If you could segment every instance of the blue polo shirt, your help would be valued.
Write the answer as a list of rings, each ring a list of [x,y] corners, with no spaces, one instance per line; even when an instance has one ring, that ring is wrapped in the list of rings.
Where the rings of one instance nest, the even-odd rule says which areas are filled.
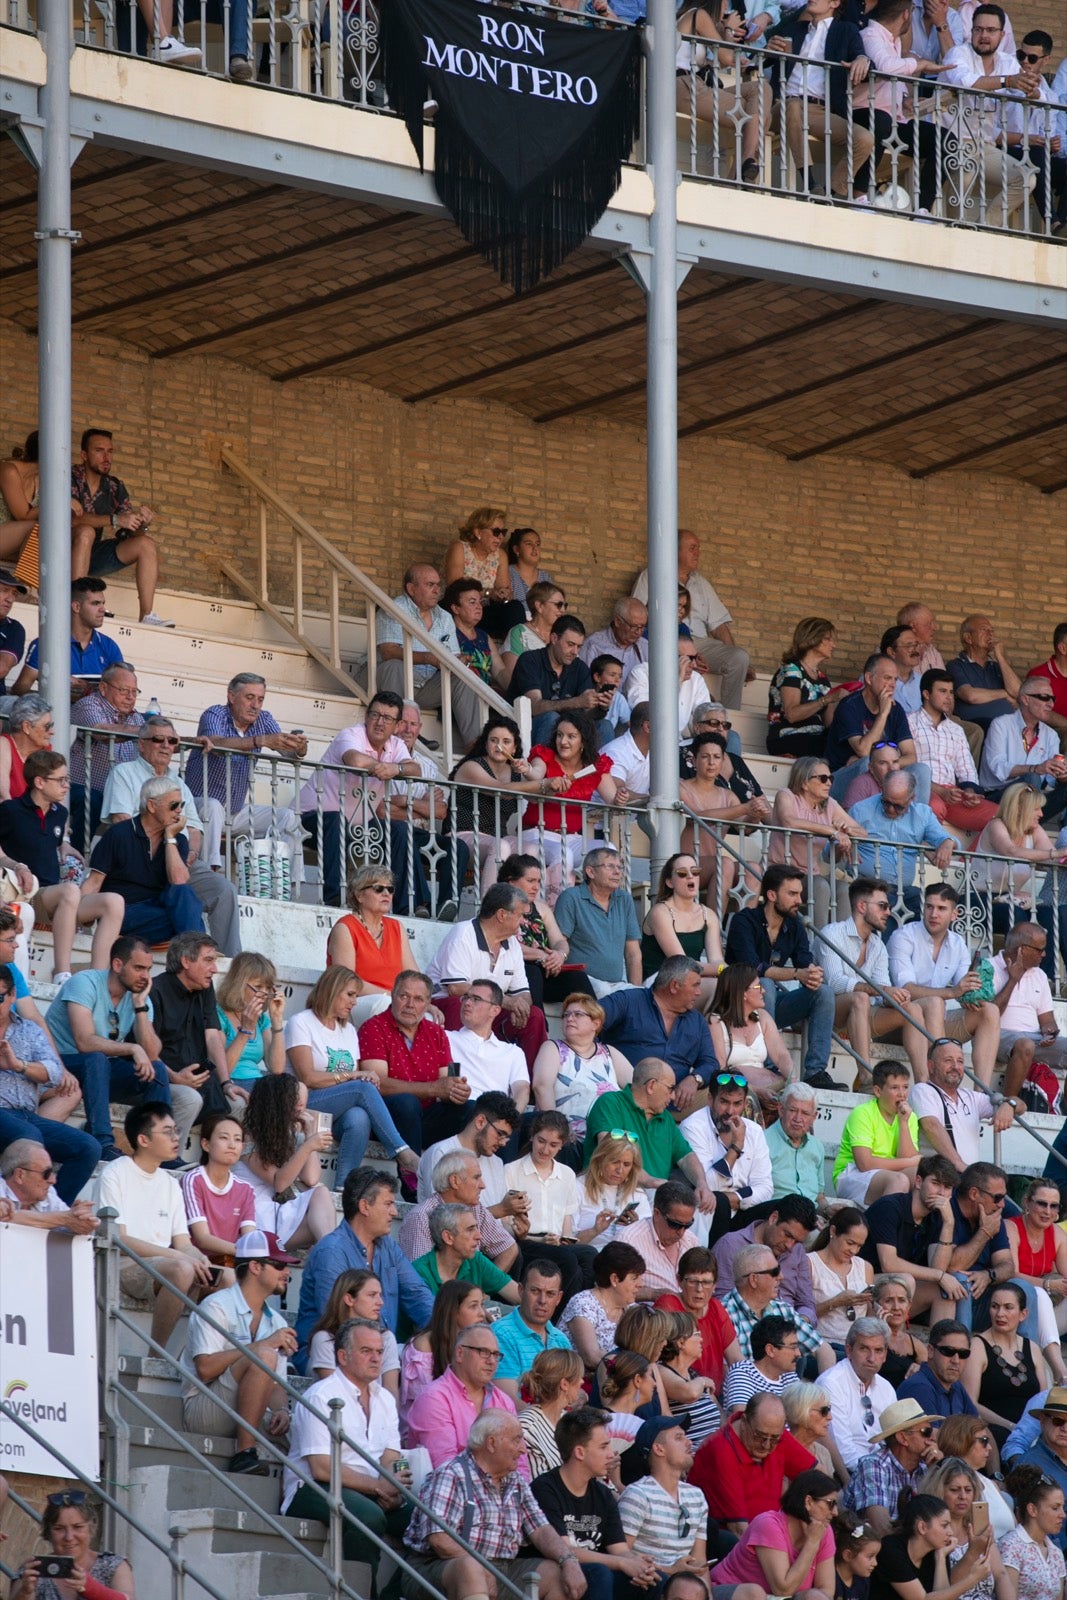
[[[914,1398],[920,1402],[926,1415],[943,1417],[965,1415],[978,1416],[978,1409],[959,1380],[955,1381],[947,1391],[937,1379],[927,1362],[922,1364],[917,1372],[903,1382],[897,1389],[898,1399]]]
[[[838,770],[857,758],[849,742],[850,738],[861,737],[869,731],[878,714],[869,710],[861,689],[843,698],[839,703],[832,720],[826,747],[825,758],[832,771]],[[906,714],[895,701],[889,711],[882,737],[898,745],[912,738]]]
[[[869,837],[857,843],[859,872],[876,875],[885,868],[885,856],[879,853],[876,841],[884,841],[903,847],[914,846],[933,851],[952,837],[943,827],[930,807],[913,799],[904,812],[891,817],[884,811],[882,795],[874,795],[851,806],[849,815],[864,827]],[[914,882],[919,852],[918,848],[902,848],[900,855],[902,880],[905,887]]]
[[[132,1035],[135,1022],[134,1005],[148,1005],[151,1020],[151,995],[135,995],[124,991],[117,1005],[113,1002],[108,987],[109,972],[104,970],[86,970],[78,973],[67,981],[49,1007],[45,1017],[60,1056],[78,1053],[69,1020],[68,1003],[77,1003],[91,1012],[94,1032],[105,1040],[117,1029],[117,1037],[124,1040]]]
[[[153,856],[140,816],[111,826],[97,844],[90,857],[90,870],[104,873],[102,891],[120,893],[129,905],[158,899],[169,886],[166,859],[167,844],[161,840]],[[187,860],[189,848],[188,838],[182,833],[176,841],[183,863]]]
[[[962,653],[946,662],[946,669],[957,691],[961,685],[987,690],[1005,690],[1003,675],[998,663],[992,658],[982,666]],[[985,729],[998,716],[1013,713],[1015,705],[1006,696],[1002,699],[976,704],[971,704],[957,698],[957,712],[960,717]]]
[[[123,661],[122,651],[116,641],[94,629],[87,644],[83,647],[72,637],[70,643],[70,671],[72,677],[99,677],[107,667]],[[35,670],[39,667],[38,651],[39,640],[35,639],[31,645],[24,665]]]
[[[300,1346],[294,1365],[303,1370],[312,1330],[325,1309],[332,1288],[338,1276],[347,1269],[371,1269],[379,1277],[383,1295],[381,1319],[384,1326],[395,1333],[401,1307],[414,1327],[421,1328],[429,1325],[435,1297],[391,1235],[380,1238],[374,1243],[373,1262],[369,1264],[364,1247],[347,1222],[342,1221],[334,1231],[318,1241],[307,1256],[303,1271],[298,1315],[295,1327]]]
[[[633,1064],[651,1055],[665,1061],[673,1068],[677,1082],[695,1070],[703,1087],[707,1087],[719,1064],[715,1055],[707,1022],[701,1012],[695,1009],[676,1018],[669,1037],[651,989],[642,987],[623,990],[605,996],[600,1002],[605,1012],[605,1022],[600,1042],[613,1045]]]
[[[510,1313],[493,1324],[493,1331],[497,1338],[501,1353],[501,1359],[496,1374],[496,1379],[516,1380],[531,1367],[536,1356],[548,1349],[573,1349],[567,1335],[551,1323],[547,1325],[544,1336],[527,1325],[521,1316],[519,1308],[515,1307]]]
[[[63,839],[68,813],[66,808],[53,802],[45,813],[38,809],[28,790],[20,797],[0,803],[0,848],[13,859],[26,866],[37,878],[42,888],[54,885],[60,881],[59,849]]]
[[[999,1232],[994,1239],[987,1241],[979,1255],[967,1270],[971,1272],[990,1272],[993,1256],[1001,1251],[1010,1252],[1009,1238],[1002,1218]],[[973,1239],[977,1226],[968,1221],[963,1215],[959,1207],[957,1195],[949,1197],[954,1219],[953,1247],[968,1243]]]
[[[587,883],[563,891],[556,902],[554,914],[561,932],[570,944],[570,960],[583,962],[590,976],[606,983],[626,982],[624,946],[626,940],[640,941],[640,932],[632,895],[622,887],[612,892],[606,911],[595,899]]]

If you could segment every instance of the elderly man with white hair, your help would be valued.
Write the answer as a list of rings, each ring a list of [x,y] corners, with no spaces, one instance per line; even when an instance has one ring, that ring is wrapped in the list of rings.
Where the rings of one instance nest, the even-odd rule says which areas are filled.
[[[198,804],[188,786],[170,767],[179,750],[179,736],[168,718],[154,716],[145,720],[137,734],[136,757],[113,765],[105,784],[99,816],[113,824],[131,819],[139,807],[140,792],[144,784],[153,777],[171,776],[179,789],[182,799],[188,850],[189,884],[208,918],[210,929],[222,953],[232,957],[241,951],[237,891],[221,869],[223,862],[221,847],[224,813],[221,803],[207,795]]]
[[[429,1198],[409,1210],[403,1220],[399,1233],[399,1243],[406,1257],[413,1262],[433,1249],[429,1218],[443,1204],[463,1204],[474,1214],[479,1226],[479,1250],[502,1271],[508,1272],[518,1257],[518,1244],[499,1219],[480,1201],[485,1188],[479,1157],[472,1151],[458,1149],[442,1155],[433,1168],[431,1178],[434,1193]]]
[[[580,1600],[587,1590],[582,1567],[568,1542],[554,1530],[516,1469],[526,1446],[521,1427],[515,1414],[491,1406],[483,1410],[470,1425],[466,1449],[431,1473],[422,1487],[422,1501],[436,1521],[417,1508],[404,1537],[412,1566],[433,1586],[442,1590],[449,1600],[473,1600],[496,1593],[491,1575],[444,1530],[453,1528],[484,1558],[522,1590],[532,1575],[538,1575],[540,1600]],[[524,1544],[532,1545],[538,1554],[533,1559],[518,1556]]]
[[[588,851],[583,861],[581,885],[563,890],[553,910],[560,931],[569,944],[569,961],[583,963],[598,998],[624,988],[640,985],[642,980],[641,935],[632,896],[624,884],[624,867],[620,853],[611,845],[599,845]]]
[[[121,932],[139,935],[151,943],[166,941],[183,932],[204,932],[200,903],[189,883],[189,842],[184,831],[186,822],[179,779],[168,775],[151,778],[142,785],[138,800],[138,815],[111,827],[93,849],[83,895],[101,891],[122,894],[126,908]]]
[[[881,1413],[896,1400],[896,1390],[881,1374],[889,1349],[890,1329],[880,1317],[862,1316],[853,1321],[845,1338],[845,1357],[819,1376],[819,1384],[831,1402],[833,1415],[831,1433],[846,1467],[851,1471],[861,1458],[869,1454]]]
[[[88,1234],[99,1226],[89,1201],[76,1201],[69,1207],[58,1197],[53,1184],[55,1167],[44,1145],[28,1138],[19,1138],[7,1145],[0,1156],[0,1220],[48,1230],[59,1229],[77,1234]]]
[[[624,693],[628,677],[634,669],[648,662],[648,640],[643,636],[648,620],[648,608],[639,600],[631,596],[621,598],[615,603],[612,620],[608,627],[589,635],[579,651],[579,657],[589,667],[600,655],[610,655],[621,662],[623,670],[622,685]]]
[[[813,1131],[818,1112],[818,1098],[816,1088],[802,1081],[793,1081],[784,1088],[779,1098],[779,1118],[765,1134],[773,1179],[772,1200],[799,1193],[807,1197],[820,1209],[825,1207],[824,1185],[826,1150]]]
[[[996,799],[1007,785],[1019,781],[1050,795],[1045,810],[1045,821],[1059,816],[1067,803],[1067,758],[1060,753],[1058,736],[1048,722],[1056,699],[1048,678],[1030,676],[1020,686],[1017,710],[994,718],[987,731],[980,771],[980,783]]]

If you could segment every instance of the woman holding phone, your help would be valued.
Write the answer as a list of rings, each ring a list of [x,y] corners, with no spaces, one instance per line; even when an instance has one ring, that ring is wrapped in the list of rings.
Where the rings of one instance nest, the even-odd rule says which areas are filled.
[[[41,1524],[41,1537],[52,1547],[49,1556],[39,1556],[26,1561],[11,1590],[11,1600],[131,1600],[137,1600],[132,1570],[126,1558],[111,1552],[92,1549],[98,1532],[98,1519],[83,1490],[67,1490],[48,1496]],[[55,1560],[59,1563],[56,1576],[43,1575],[41,1568]]]
[[[923,1481],[923,1491],[941,1497],[948,1507],[956,1542],[948,1553],[949,1576],[964,1558],[973,1541],[989,1542],[989,1571],[961,1596],[961,1600],[1003,1600],[1003,1569],[997,1545],[989,1541],[990,1527],[989,1508],[983,1498],[977,1473],[961,1458],[947,1457],[928,1472]]]

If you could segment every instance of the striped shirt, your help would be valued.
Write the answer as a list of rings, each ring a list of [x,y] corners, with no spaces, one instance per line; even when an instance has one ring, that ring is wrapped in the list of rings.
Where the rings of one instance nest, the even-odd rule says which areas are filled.
[[[772,1300],[759,1314],[752,1310],[735,1288],[722,1297],[723,1308],[733,1323],[739,1345],[746,1360],[751,1360],[751,1333],[756,1324],[764,1316],[781,1316],[795,1326],[803,1355],[815,1354],[822,1342],[821,1337],[813,1325],[797,1313],[794,1307],[779,1299]]]
[[[728,1413],[732,1408],[744,1406],[752,1395],[765,1393],[780,1394],[782,1390],[800,1381],[795,1371],[785,1373],[775,1379],[768,1378],[751,1359],[747,1359],[730,1366],[727,1371],[722,1392],[723,1409]]]
[[[952,786],[960,784],[978,785],[978,775],[963,729],[946,716],[936,725],[923,708],[909,714],[908,720],[911,735],[916,747],[916,760],[930,766],[932,782],[939,785]]]
[[[255,755],[227,751],[210,754],[207,758],[206,793],[234,812],[240,811],[248,802],[251,772]],[[281,733],[280,725],[270,713],[262,710],[250,727],[242,729],[237,726],[227,705],[215,705],[207,708],[200,716],[197,734],[211,738],[248,738],[259,740]],[[203,752],[194,748],[188,759],[185,776],[187,784],[199,800],[205,792]]]
[[[678,1484],[678,1499],[673,1498],[653,1477],[647,1476],[625,1488],[619,1500],[619,1510],[624,1532],[628,1538],[634,1537],[634,1550],[651,1557],[660,1569],[668,1568],[689,1555],[697,1539],[706,1537],[708,1507],[701,1490],[684,1482]]]

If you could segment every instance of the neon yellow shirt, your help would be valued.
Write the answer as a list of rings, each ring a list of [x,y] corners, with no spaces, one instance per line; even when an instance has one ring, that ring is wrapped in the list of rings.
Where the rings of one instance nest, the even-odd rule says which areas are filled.
[[[876,1098],[872,1099],[851,1110],[843,1130],[840,1145],[833,1171],[835,1185],[841,1171],[854,1162],[853,1151],[856,1146],[869,1148],[875,1157],[897,1158],[899,1142],[899,1119],[895,1116],[891,1124],[887,1123]],[[914,1146],[918,1149],[919,1129],[917,1116],[912,1112],[907,1120]]]

